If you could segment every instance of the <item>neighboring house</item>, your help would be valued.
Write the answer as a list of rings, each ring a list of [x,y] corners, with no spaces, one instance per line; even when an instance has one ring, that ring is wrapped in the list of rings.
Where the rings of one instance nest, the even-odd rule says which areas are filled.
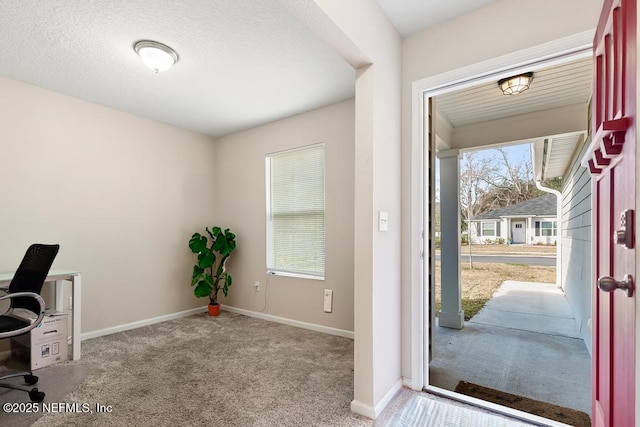
[[[551,193],[542,196],[509,206],[480,214],[471,220],[471,239],[473,243],[502,243],[525,244],[557,244],[557,197]]]

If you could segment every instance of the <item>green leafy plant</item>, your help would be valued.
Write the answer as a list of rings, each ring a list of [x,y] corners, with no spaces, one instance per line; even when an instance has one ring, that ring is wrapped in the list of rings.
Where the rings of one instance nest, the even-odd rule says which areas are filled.
[[[202,235],[199,233],[194,233],[189,242],[189,247],[193,253],[197,255],[197,264],[194,265],[191,284],[194,288],[194,295],[199,298],[208,296],[211,304],[218,304],[218,293],[221,288],[226,298],[229,288],[232,284],[232,277],[226,272],[226,263],[230,255],[236,249],[235,234],[226,229],[224,231],[219,227],[212,227],[212,229],[206,228],[206,231],[210,238],[210,242],[206,235]]]

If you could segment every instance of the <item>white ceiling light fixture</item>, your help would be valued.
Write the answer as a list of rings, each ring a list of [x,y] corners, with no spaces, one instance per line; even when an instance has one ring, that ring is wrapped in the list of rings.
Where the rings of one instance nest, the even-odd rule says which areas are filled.
[[[502,79],[498,81],[498,85],[502,91],[504,95],[515,95],[523,92],[528,89],[533,79],[533,73],[531,72],[530,72]]]
[[[134,49],[148,68],[149,68],[157,73],[168,70],[172,66],[178,61],[178,54],[170,47],[158,42],[149,40],[142,40],[134,43]]]

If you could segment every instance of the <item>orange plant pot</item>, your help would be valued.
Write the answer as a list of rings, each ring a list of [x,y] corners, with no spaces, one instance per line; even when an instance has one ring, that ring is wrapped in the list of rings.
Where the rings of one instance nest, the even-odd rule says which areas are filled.
[[[218,304],[212,305],[214,304],[209,304],[208,307],[208,311],[210,316],[218,316],[220,313],[220,305]]]

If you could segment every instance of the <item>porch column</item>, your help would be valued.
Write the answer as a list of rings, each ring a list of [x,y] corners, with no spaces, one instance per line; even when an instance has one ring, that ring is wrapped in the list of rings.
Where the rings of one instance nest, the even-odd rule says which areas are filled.
[[[461,329],[464,324],[464,315],[461,305],[460,245],[460,208],[459,195],[460,191],[459,178],[459,150],[451,150],[441,151],[437,154],[440,161],[440,198],[441,220],[441,302],[441,309],[438,315],[438,322],[439,326],[457,329]]]

